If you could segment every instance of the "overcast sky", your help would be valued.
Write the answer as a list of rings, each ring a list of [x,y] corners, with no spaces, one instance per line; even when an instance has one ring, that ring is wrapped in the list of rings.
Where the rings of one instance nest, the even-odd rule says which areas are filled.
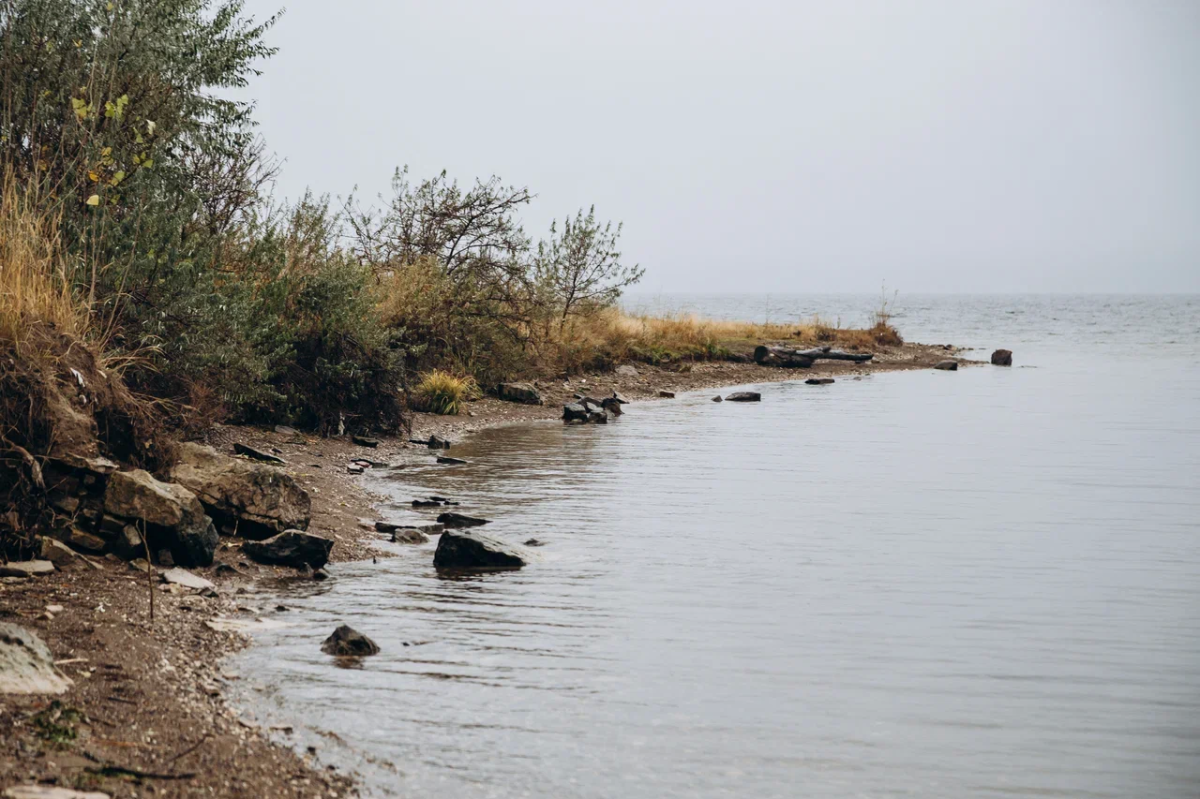
[[[601,217],[624,221],[623,252],[646,268],[645,291],[877,292],[882,281],[904,292],[1083,291],[1200,292],[1200,2],[1074,0],[888,0],[853,2],[646,0],[583,3],[560,0],[397,2],[393,0],[292,0],[268,40],[281,50],[250,88],[268,145],[285,160],[279,191],[293,198],[307,186],[336,195],[386,193],[394,167],[407,164],[417,178],[445,169],[463,182],[494,173],[539,195],[525,216],[527,231],[541,236],[551,219],[594,203]],[[279,9],[279,0],[249,0],[248,9],[260,19]]]

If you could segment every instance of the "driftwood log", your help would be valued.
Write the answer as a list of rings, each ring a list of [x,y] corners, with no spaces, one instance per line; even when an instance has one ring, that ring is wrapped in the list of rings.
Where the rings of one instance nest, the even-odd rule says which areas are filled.
[[[835,350],[830,347],[821,347],[805,350],[798,350],[762,345],[755,348],[753,357],[756,363],[763,365],[777,366],[787,368],[810,368],[816,360],[840,360],[861,363],[872,360],[874,354],[866,353],[858,354]]]

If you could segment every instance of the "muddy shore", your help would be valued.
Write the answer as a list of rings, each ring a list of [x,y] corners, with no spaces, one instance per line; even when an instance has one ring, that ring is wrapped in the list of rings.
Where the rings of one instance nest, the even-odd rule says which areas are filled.
[[[258,565],[242,555],[238,539],[223,539],[212,568],[192,570],[217,584],[208,596],[161,585],[116,558],[103,558],[35,579],[0,578],[0,618],[38,632],[74,686],[58,698],[5,696],[0,716],[0,789],[38,782],[101,792],[114,797],[177,796],[333,797],[357,795],[353,778],[324,765],[319,748],[297,753],[287,745],[288,730],[264,730],[241,718],[225,701],[225,689],[240,677],[221,664],[223,657],[249,643],[245,633],[214,628],[207,623],[217,617],[253,624],[270,602],[272,581],[301,579],[294,570]],[[412,438],[437,436],[455,441],[484,428],[561,416],[561,407],[577,392],[602,396],[616,390],[635,402],[657,398],[660,391],[678,392],[818,376],[839,378],[897,370],[929,368],[952,353],[942,346],[908,345],[878,354],[873,363],[821,362],[815,368],[798,372],[743,363],[697,363],[680,371],[637,364],[637,376],[609,373],[538,382],[545,405],[518,405],[489,398],[472,403],[467,414],[454,417],[414,415]],[[349,439],[328,439],[247,427],[217,426],[208,432],[207,442],[226,452],[237,442],[273,451],[288,463],[284,468],[311,494],[313,515],[309,531],[335,540],[329,579],[338,579],[336,563],[388,556],[373,547],[382,537],[363,522],[375,519],[374,500],[346,468],[356,458],[395,462],[429,457],[429,450],[402,438],[383,438],[375,449],[358,446]]]

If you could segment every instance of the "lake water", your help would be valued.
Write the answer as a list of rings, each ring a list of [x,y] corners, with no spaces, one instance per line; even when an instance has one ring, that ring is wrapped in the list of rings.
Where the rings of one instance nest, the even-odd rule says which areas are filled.
[[[244,707],[266,723],[296,723],[299,744],[318,742],[322,760],[359,771],[370,795],[414,797],[1200,797],[1200,297],[924,297],[898,300],[897,323],[911,340],[1014,349],[1016,367],[881,374],[820,388],[791,383],[763,385],[761,404],[712,403],[713,391],[632,406],[616,424],[578,427],[543,422],[483,432],[453,449],[469,466],[422,466],[368,479],[399,503],[383,513],[402,518],[408,500],[435,492],[462,500],[462,510],[495,519],[488,532],[518,540],[541,538],[543,561],[520,571],[460,579],[441,579],[431,567],[433,545],[402,549],[398,558],[332,567],[335,580],[299,584],[282,598],[291,627],[266,633],[232,665],[245,679]],[[879,298],[672,298],[638,299],[654,308],[780,321],[821,313],[860,323]],[[377,640],[383,653],[346,669],[319,652],[320,641],[344,621]]]

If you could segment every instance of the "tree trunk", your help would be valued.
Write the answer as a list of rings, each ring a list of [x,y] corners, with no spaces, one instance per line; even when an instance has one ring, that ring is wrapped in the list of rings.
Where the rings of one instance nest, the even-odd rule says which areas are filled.
[[[872,360],[874,354],[868,353],[857,354],[834,350],[830,347],[820,347],[807,350],[798,350],[760,345],[754,351],[754,359],[756,363],[787,368],[810,368],[816,360],[839,360],[863,363]]]

